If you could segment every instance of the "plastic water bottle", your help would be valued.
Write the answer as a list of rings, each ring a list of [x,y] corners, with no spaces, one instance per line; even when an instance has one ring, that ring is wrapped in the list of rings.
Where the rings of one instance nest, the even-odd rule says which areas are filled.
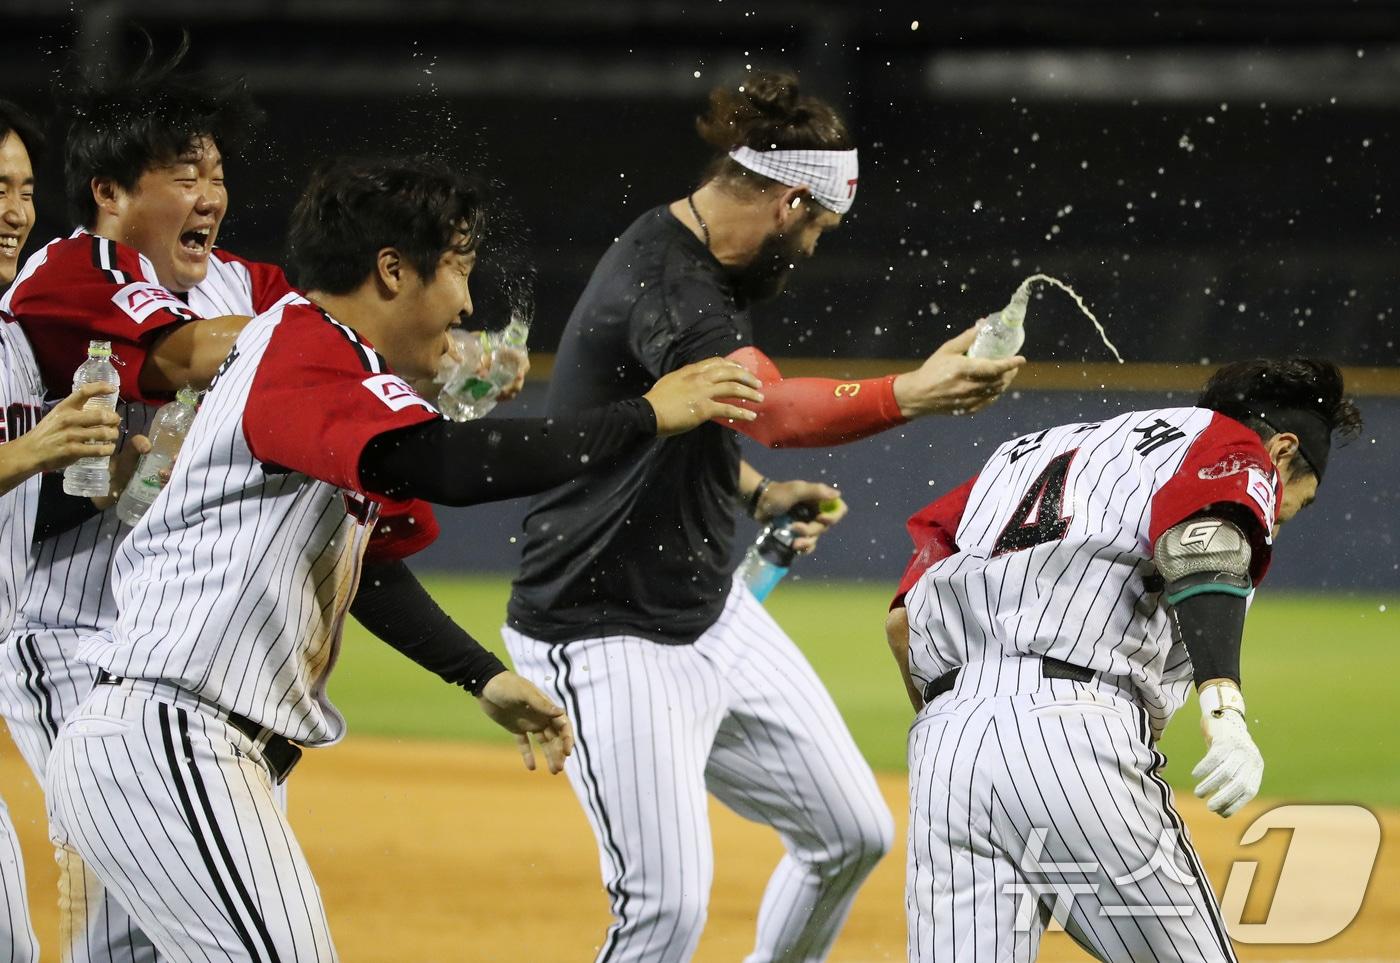
[[[110,493],[110,467],[108,456],[94,456],[80,459],[64,469],[63,490],[70,495],[89,497],[107,497]],[[115,385],[120,381],[113,361],[110,341],[90,341],[87,359],[74,374],[73,391],[86,384],[103,382]],[[118,396],[113,393],[92,396],[84,405],[84,409],[115,411]]]
[[[199,393],[187,386],[178,392],[175,400],[166,404],[157,412],[150,429],[151,450],[142,457],[137,468],[118,501],[115,512],[126,525],[135,525],[153,502],[163,486],[161,475],[172,467],[179,450],[193,422],[199,402]]]
[[[1024,321],[1029,297],[1029,283],[1023,282],[1016,290],[1006,307],[984,319],[979,326],[973,343],[967,353],[967,357],[991,359],[1007,358],[1017,354],[1025,339]]]
[[[500,392],[511,385],[519,374],[521,353],[525,352],[529,326],[520,316],[512,316],[510,323],[500,333],[468,332],[457,329],[450,332],[463,359],[460,363],[454,363],[449,356],[445,357],[435,381],[443,386],[438,396],[438,408],[447,417],[456,421],[466,421],[481,418],[496,406]],[[489,358],[489,369],[482,375],[483,359]],[[498,351],[503,345],[512,351]]]
[[[763,602],[780,581],[785,577],[797,555],[794,545],[797,535],[792,527],[794,523],[810,521],[820,512],[834,511],[840,504],[839,498],[821,502],[816,511],[808,504],[796,505],[786,514],[774,518],[764,527],[738,567],[739,575],[758,601]]]

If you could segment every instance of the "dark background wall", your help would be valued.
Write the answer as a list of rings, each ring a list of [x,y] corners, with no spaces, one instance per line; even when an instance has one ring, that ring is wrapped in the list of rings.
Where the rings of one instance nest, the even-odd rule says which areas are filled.
[[[895,585],[910,555],[910,542],[903,526],[909,515],[980,470],[993,448],[1008,439],[1045,426],[1100,419],[1129,410],[1190,404],[1184,393],[1114,391],[1091,394],[1014,391],[991,409],[969,418],[929,418],[869,439],[831,450],[773,452],[751,444],[745,453],[751,462],[773,477],[823,480],[840,487],[852,513],[825,538],[819,552],[795,565],[792,577],[856,579]],[[1281,588],[1396,594],[1400,587],[1400,513],[1397,509],[1396,439],[1400,437],[1400,398],[1360,398],[1367,421],[1366,437],[1335,451],[1317,501],[1282,529],[1266,585],[1270,591]],[[518,558],[518,540],[526,503],[520,501],[438,512],[443,536],[418,558],[418,564],[437,569],[514,572]],[[498,414],[526,414],[543,400],[543,389],[535,386]]]
[[[789,67],[846,113],[861,142],[861,194],[847,223],[758,320],[760,345],[777,357],[917,359],[977,316],[1000,307],[1023,276],[1045,270],[1076,285],[1130,361],[1200,364],[1256,354],[1320,353],[1359,367],[1400,365],[1396,171],[1400,169],[1400,21],[1393,3],[1225,0],[1147,5],[1108,0],[907,4],[771,0],[745,5],[717,0],[373,0],[69,1],[9,0],[0,6],[6,61],[0,93],[47,114],[55,70],[77,45],[92,62],[129,59],[137,22],[165,49],[187,27],[196,64],[246,76],[269,118],[257,142],[227,166],[234,201],[221,241],[247,256],[278,259],[287,213],[312,164],[333,152],[438,151],[463,160],[494,181],[504,206],[475,288],[482,321],[503,321],[505,280],[537,275],[534,350],[549,352],[592,266],[611,240],[645,209],[684,195],[708,158],[691,125],[712,84],[739,81],[748,65]],[[1161,394],[1115,391],[1089,397],[1059,392],[1026,393],[973,420],[936,420],[829,453],[755,453],[770,472],[832,478],[849,493],[855,513],[800,574],[892,579],[904,561],[903,519],[933,493],[974,471],[989,446],[1033,426],[1165,403]],[[1273,584],[1394,591],[1399,588],[1400,398],[1366,399],[1368,438],[1339,457],[1321,499],[1283,537]],[[448,531],[426,560],[441,567],[509,570],[521,505],[445,513]],[[1065,298],[1052,294],[1032,306],[1029,353],[1040,361],[1104,361],[1108,354]],[[36,241],[65,231],[55,153],[44,166]]]
[[[276,259],[289,207],[313,162],[331,152],[424,149],[460,156],[496,180],[515,213],[502,222],[494,249],[539,268],[537,345],[550,348],[590,267],[608,242],[645,208],[684,195],[708,159],[691,125],[711,84],[740,79],[747,65],[797,68],[808,88],[844,108],[863,146],[860,197],[847,226],[824,242],[820,259],[770,312],[761,337],[770,353],[828,356],[917,356],[936,344],[945,330],[999,307],[1022,276],[1042,269],[1075,283],[1134,360],[1195,362],[1269,350],[1322,351],[1354,365],[1400,363],[1394,172],[1400,168],[1400,21],[1391,2],[1222,2],[1149,5],[1115,2],[882,4],[636,0],[479,0],[472,2],[357,0],[78,3],[11,0],[0,11],[7,61],[0,93],[44,110],[55,68],[80,39],[90,59],[119,61],[131,51],[132,24],[142,23],[167,47],[182,26],[193,35],[193,62],[247,77],[269,117],[260,141],[228,165],[235,203],[222,240],[242,253]],[[1038,358],[1106,358],[1088,325],[1058,298],[1036,309],[1047,331]],[[41,197],[47,231],[65,229],[50,176]],[[484,316],[493,317],[501,299],[479,298]]]

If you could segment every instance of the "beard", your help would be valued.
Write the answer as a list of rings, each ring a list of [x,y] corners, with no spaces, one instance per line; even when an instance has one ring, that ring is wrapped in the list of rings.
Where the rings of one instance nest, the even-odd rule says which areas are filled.
[[[730,271],[730,277],[736,290],[737,297],[744,303],[767,301],[779,295],[785,288],[789,277],[797,262],[804,257],[798,246],[797,237],[778,233],[766,238],[752,260],[747,265]]]

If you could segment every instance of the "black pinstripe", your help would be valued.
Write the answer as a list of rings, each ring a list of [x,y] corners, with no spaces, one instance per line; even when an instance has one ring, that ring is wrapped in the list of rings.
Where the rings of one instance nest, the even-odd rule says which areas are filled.
[[[186,824],[196,843],[205,867],[231,922],[238,934],[244,948],[255,961],[263,958],[225,884],[218,864],[200,827],[181,766],[170,723],[170,707],[162,705],[159,711],[160,726],[168,764],[185,816]],[[178,714],[181,743],[186,764],[201,796],[201,803],[228,873],[238,889],[240,898],[254,922],[272,960],[276,960],[276,953],[259,913],[248,897],[217,828],[201,785],[189,741],[183,710],[175,710]]]
[[[616,841],[611,821],[603,803],[592,752],[584,732],[583,715],[578,695],[569,677],[573,670],[565,646],[557,646],[550,652],[550,660],[558,674],[560,688],[566,698],[568,716],[574,723],[575,751],[583,772],[591,808],[602,829],[604,844],[616,867],[616,883],[604,881],[609,894],[615,922],[610,928],[595,963],[606,963],[614,950],[618,934],[625,926],[629,892],[620,884],[626,875],[626,868],[621,849]]]

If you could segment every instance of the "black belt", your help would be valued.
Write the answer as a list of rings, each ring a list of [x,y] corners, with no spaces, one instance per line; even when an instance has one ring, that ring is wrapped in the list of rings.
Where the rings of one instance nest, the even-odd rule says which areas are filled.
[[[1049,657],[1041,657],[1041,674],[1044,679],[1064,679],[1080,682],[1090,682],[1097,673],[1093,670]],[[929,703],[936,697],[953,689],[961,667],[949,671],[930,682],[924,689],[923,695],[925,704]]]
[[[261,726],[244,716],[234,712],[227,712],[226,719],[230,725],[259,745],[262,757],[274,777],[276,783],[282,784],[302,756],[302,748],[286,738]],[[114,676],[105,670],[98,668],[95,685],[118,685],[125,681],[123,677]]]

